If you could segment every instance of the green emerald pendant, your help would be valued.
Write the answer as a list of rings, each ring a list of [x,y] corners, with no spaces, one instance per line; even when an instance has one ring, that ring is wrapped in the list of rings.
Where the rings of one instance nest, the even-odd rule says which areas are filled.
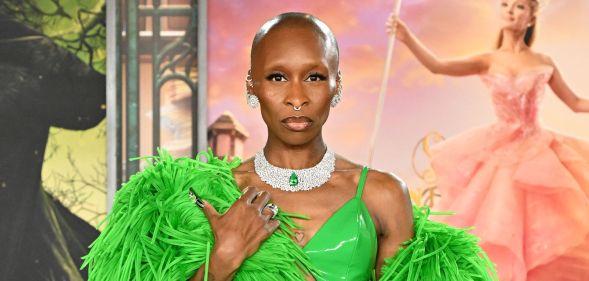
[[[289,179],[289,185],[295,187],[293,186],[297,186],[299,182],[298,177],[295,172],[292,172],[292,173]]]

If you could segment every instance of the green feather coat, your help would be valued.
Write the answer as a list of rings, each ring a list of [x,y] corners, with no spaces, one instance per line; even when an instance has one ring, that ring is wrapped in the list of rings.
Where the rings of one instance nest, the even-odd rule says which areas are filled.
[[[189,280],[200,267],[208,265],[208,259],[214,240],[211,228],[202,210],[195,205],[188,195],[191,191],[214,206],[220,213],[224,213],[241,195],[231,171],[241,163],[237,158],[232,161],[218,159],[210,152],[198,154],[195,159],[185,158],[173,159],[167,152],[160,152],[159,156],[146,158],[151,162],[143,171],[136,174],[116,193],[114,206],[106,220],[107,226],[92,246],[83,266],[88,268],[90,281],[122,281],[133,280],[150,281]],[[429,208],[414,208],[415,237],[404,244],[395,257],[385,259],[380,280],[477,280],[486,281],[497,280],[492,264],[477,244],[477,238],[462,229],[457,229],[428,220]],[[280,228],[271,235],[254,255],[245,260],[235,275],[234,280],[254,281],[261,280],[304,280],[305,273],[318,274],[302,249],[292,239],[292,229],[298,227],[291,218],[303,216],[281,212],[275,218],[281,222]]]

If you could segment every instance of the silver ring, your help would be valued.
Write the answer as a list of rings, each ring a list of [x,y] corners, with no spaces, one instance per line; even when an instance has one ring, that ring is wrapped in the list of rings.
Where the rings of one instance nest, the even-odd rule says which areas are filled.
[[[302,107],[303,106],[295,107],[297,106],[293,106],[293,109],[296,111],[300,111]]]
[[[269,209],[272,213],[271,219],[274,219],[278,213],[279,208],[278,207],[278,206],[272,203],[268,203],[264,208],[265,209]]]

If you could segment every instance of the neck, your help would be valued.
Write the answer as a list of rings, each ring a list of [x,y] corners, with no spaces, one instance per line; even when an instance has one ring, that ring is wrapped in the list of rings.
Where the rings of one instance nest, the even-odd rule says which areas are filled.
[[[275,166],[288,169],[303,169],[312,167],[319,163],[325,154],[327,147],[322,138],[322,134],[320,134],[309,142],[301,145],[291,145],[283,142],[274,137],[269,136],[266,144],[264,148],[264,152],[267,160],[269,163]]]
[[[501,50],[514,52],[516,53],[524,51],[530,48],[525,44],[524,39],[525,34],[526,30],[520,31],[516,31],[514,30],[502,29],[503,37],[502,43],[499,49]]]

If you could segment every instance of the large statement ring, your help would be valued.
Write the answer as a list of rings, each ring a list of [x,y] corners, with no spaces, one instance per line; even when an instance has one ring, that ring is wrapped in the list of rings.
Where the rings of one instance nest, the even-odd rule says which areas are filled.
[[[272,213],[271,219],[274,219],[278,213],[278,206],[272,203],[268,203],[264,208],[265,209],[269,209]]]

